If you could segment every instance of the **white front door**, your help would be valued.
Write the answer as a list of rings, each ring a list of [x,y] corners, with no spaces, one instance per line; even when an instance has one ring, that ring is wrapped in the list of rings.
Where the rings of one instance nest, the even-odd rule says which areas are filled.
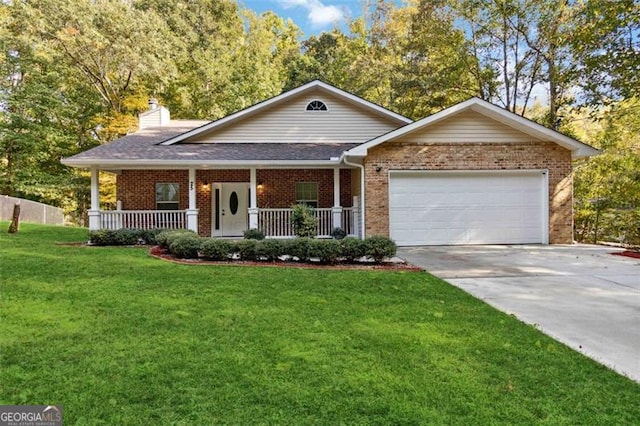
[[[229,237],[242,236],[244,231],[248,229],[248,183],[222,183],[220,200],[221,230],[222,236]]]

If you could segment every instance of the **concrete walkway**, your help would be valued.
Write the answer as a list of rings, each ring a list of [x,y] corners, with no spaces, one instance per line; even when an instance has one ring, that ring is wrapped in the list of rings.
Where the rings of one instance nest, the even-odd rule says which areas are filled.
[[[640,382],[640,260],[610,254],[622,249],[590,245],[531,245],[495,246],[459,246],[403,247],[398,249],[398,256],[457,286],[500,310],[514,315],[524,322],[537,326],[540,330],[592,358],[635,380]]]

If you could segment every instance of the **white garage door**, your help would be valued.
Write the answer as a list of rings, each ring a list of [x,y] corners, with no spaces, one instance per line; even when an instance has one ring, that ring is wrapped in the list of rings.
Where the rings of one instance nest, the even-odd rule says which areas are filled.
[[[392,171],[389,178],[390,237],[400,245],[506,244],[547,243],[547,205],[546,176],[543,171],[451,172],[418,172]]]

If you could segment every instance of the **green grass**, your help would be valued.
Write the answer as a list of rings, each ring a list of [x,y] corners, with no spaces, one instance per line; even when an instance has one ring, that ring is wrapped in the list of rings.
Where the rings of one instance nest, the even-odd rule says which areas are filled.
[[[510,316],[501,313],[427,273],[179,265],[150,258],[144,248],[94,248],[56,244],[86,240],[86,230],[23,224],[19,234],[8,236],[4,222],[0,226],[0,404],[63,404],[65,424],[458,424],[631,424],[640,421],[640,386],[573,351]]]

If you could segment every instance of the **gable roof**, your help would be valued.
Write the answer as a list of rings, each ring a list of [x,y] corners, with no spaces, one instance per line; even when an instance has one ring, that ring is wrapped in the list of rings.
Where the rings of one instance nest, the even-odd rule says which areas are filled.
[[[186,140],[190,138],[225,126],[229,124],[251,116],[279,104],[298,95],[318,89],[327,92],[361,108],[394,121],[401,125],[412,123],[412,120],[408,118],[347,92],[330,85],[319,80],[315,80],[311,82],[286,92],[227,116],[161,142],[161,145],[172,145]]]
[[[537,139],[553,142],[571,151],[573,159],[591,156],[600,153],[597,149],[511,112],[483,100],[474,97],[437,113],[380,136],[347,151],[344,155],[362,157],[367,155],[368,149],[389,141],[408,135],[419,130],[423,130],[465,111],[472,111],[476,112]]]
[[[200,121],[173,121],[169,126],[148,128],[108,143],[61,160],[63,164],[76,167],[100,167],[106,169],[140,168],[235,167],[251,165],[265,167],[280,167],[288,165],[303,165],[309,167],[332,167],[339,164],[340,157],[343,152],[358,145],[354,143],[341,144],[329,143],[316,144],[302,143],[293,145],[288,143],[246,143],[242,144],[230,143],[183,143],[167,146],[158,144],[206,122]]]

